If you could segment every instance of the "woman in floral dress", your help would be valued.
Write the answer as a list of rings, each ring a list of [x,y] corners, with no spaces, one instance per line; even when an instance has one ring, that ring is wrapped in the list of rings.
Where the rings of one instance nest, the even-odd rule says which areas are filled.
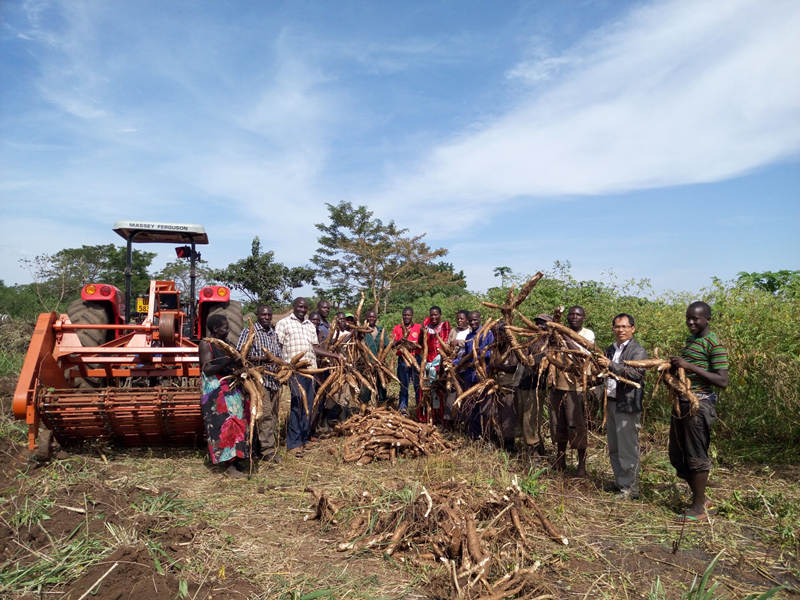
[[[245,477],[243,462],[249,456],[248,437],[248,429],[250,412],[249,399],[240,389],[232,390],[229,381],[223,378],[232,373],[236,360],[228,356],[215,345],[201,340],[199,347],[199,353],[203,394],[201,402],[204,423],[211,464],[219,465],[226,475],[234,477]],[[209,317],[207,325],[212,337],[222,340],[226,340],[229,330],[228,320],[222,315],[215,314]]]

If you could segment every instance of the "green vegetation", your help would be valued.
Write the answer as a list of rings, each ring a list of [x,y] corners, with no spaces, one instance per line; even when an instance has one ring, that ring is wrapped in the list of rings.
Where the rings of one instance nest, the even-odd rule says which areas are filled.
[[[304,267],[290,268],[274,260],[274,251],[262,251],[260,239],[256,236],[252,241],[250,255],[229,265],[223,269],[210,269],[207,274],[210,279],[219,281],[244,295],[253,308],[259,303],[265,303],[277,306],[290,301],[292,290],[308,283],[314,283],[314,271]]]
[[[33,275],[34,283],[30,286],[36,301],[32,304],[39,307],[39,311],[58,311],[80,294],[81,287],[88,283],[107,283],[124,290],[125,282],[126,247],[112,244],[97,245],[63,249],[53,254],[42,254],[30,259],[21,259],[21,264]],[[132,290],[144,290],[148,288],[150,276],[148,270],[156,253],[134,249],[132,253]],[[0,312],[7,312],[4,308],[0,308]]]

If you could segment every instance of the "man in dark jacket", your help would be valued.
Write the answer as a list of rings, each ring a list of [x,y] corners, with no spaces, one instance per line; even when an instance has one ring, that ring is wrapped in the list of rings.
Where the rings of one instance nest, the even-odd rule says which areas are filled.
[[[641,360],[647,358],[647,352],[633,337],[635,330],[633,317],[625,313],[621,313],[612,319],[612,327],[616,341],[605,350],[606,358],[600,361],[611,373],[640,384],[639,388],[610,377],[606,380],[607,403],[607,429],[609,453],[614,476],[614,484],[611,491],[617,491],[617,499],[638,498],[639,454],[639,430],[641,426],[642,401],[645,370],[626,366],[623,361],[630,360]]]

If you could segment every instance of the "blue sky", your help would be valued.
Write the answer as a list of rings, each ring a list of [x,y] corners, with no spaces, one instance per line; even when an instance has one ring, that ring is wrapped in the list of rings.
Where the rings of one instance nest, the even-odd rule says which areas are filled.
[[[787,1],[663,2],[568,1],[560,2],[60,2],[11,0],[0,4],[0,278],[8,284],[31,281],[18,259],[83,244],[118,242],[111,224],[126,219],[202,223],[213,242],[202,254],[215,267],[247,255],[254,235],[286,265],[306,264],[317,246],[314,224],[326,219],[325,203],[348,200],[427,237],[429,244],[449,248],[448,260],[465,271],[471,290],[495,285],[492,268],[505,264],[518,273],[531,273],[568,259],[577,279],[602,279],[609,270],[621,279],[650,278],[656,290],[698,290],[716,276],[728,279],[740,271],[800,269],[800,2]],[[174,255],[170,247],[160,247],[159,265]]]

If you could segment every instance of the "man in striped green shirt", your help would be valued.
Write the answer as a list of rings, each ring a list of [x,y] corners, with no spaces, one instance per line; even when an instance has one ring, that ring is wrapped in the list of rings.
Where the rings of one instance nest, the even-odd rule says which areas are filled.
[[[681,518],[687,521],[702,521],[707,519],[705,491],[712,462],[708,455],[712,425],[716,419],[715,403],[717,398],[715,388],[724,389],[728,384],[728,364],[727,351],[710,329],[711,311],[709,305],[703,302],[692,302],[686,310],[686,324],[691,334],[680,356],[670,358],[674,370],[681,366],[685,370],[690,381],[692,391],[700,401],[699,411],[694,415],[690,415],[690,402],[682,396],[679,401],[680,416],[673,412],[671,420],[669,447],[670,460],[679,477],[687,481],[693,494],[692,503]]]

